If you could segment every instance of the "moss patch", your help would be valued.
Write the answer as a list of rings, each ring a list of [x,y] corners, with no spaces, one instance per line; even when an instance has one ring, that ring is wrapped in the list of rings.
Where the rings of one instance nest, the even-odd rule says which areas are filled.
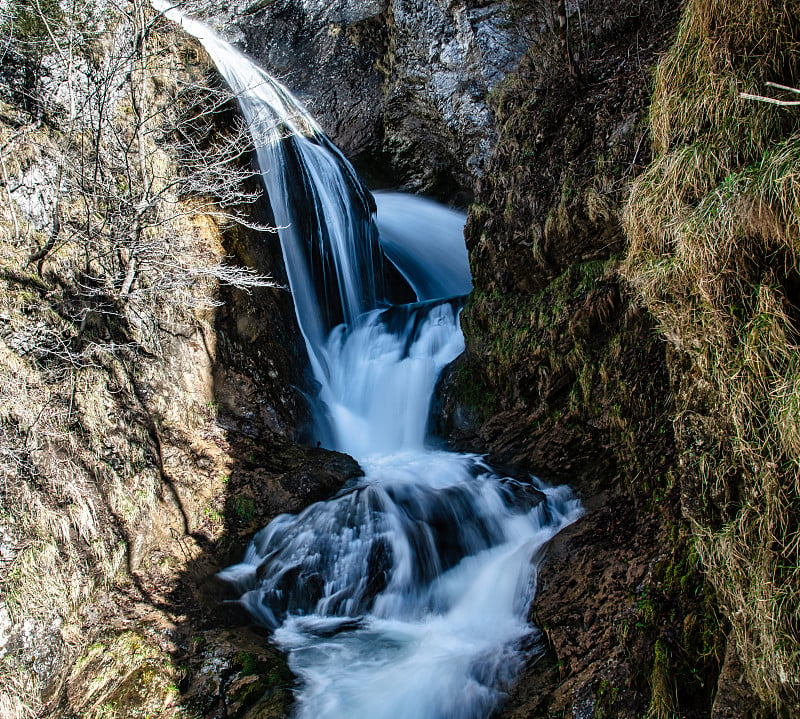
[[[88,719],[114,719],[126,717],[180,717],[179,696],[177,685],[178,676],[169,658],[143,634],[127,630],[117,635],[109,635],[90,646],[71,672],[67,685],[67,693],[72,696],[72,709]]]

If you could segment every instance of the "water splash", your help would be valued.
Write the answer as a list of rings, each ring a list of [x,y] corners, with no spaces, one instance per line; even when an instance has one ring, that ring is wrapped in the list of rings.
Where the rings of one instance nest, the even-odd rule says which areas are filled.
[[[534,489],[531,485],[495,475],[477,456],[415,451],[364,460],[365,479],[333,500],[315,504],[297,516],[282,515],[255,537],[242,563],[224,571],[221,576],[236,585],[250,614],[275,630],[275,640],[289,652],[290,667],[304,682],[297,701],[300,719],[372,718],[476,718],[488,716],[526,659],[536,650],[539,632],[526,621],[543,547],[560,529],[580,516],[581,507],[566,487]]]
[[[423,450],[431,400],[437,379],[443,368],[461,354],[464,348],[463,338],[458,325],[458,305],[438,302],[372,312],[362,316],[351,328],[341,326],[332,331],[322,351],[328,371],[318,378],[321,382],[318,424],[326,445],[361,459],[375,453],[385,454],[403,450]]]
[[[187,19],[158,0],[156,6],[201,40],[235,93],[251,128],[269,199],[276,219],[296,309],[320,390],[316,410],[318,436],[328,446],[350,453],[360,460],[366,475],[331,501],[315,504],[295,516],[281,515],[255,536],[242,562],[219,574],[236,588],[253,617],[274,630],[273,639],[289,653],[289,664],[303,683],[296,699],[299,719],[477,719],[493,712],[505,688],[536,647],[537,631],[526,622],[543,548],[556,532],[580,516],[580,505],[567,488],[549,488],[497,475],[480,457],[426,448],[426,428],[430,403],[439,374],[464,348],[458,318],[461,298],[471,287],[461,214],[420,199],[379,193],[376,204],[349,164],[289,92],[202,24]],[[391,307],[385,279],[389,258],[418,301]]]

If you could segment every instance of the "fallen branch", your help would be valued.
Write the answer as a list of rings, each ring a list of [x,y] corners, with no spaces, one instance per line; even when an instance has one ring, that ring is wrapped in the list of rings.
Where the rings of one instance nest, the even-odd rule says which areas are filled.
[[[779,84],[768,80],[765,84],[770,87],[773,87],[779,89],[785,90],[796,94],[800,94],[800,89],[789,86]]]
[[[800,100],[783,100],[749,93],[741,92],[739,98],[750,100],[758,101],[785,107],[800,106]],[[783,85],[769,81],[764,84],[770,87],[800,95],[800,89]]]

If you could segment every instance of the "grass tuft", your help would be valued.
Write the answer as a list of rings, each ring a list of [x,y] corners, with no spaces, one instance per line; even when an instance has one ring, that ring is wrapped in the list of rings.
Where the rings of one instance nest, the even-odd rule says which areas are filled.
[[[796,622],[800,590],[800,288],[797,257],[800,246],[800,133],[797,110],[742,98],[742,93],[763,94],[768,81],[796,87],[800,79],[795,60],[800,50],[800,3],[766,0],[691,0],[685,7],[674,45],[658,65],[650,119],[656,158],[634,183],[624,219],[631,246],[622,271],[686,362],[679,379],[677,434],[683,453],[685,507],[694,524],[698,551],[730,619],[733,635],[751,681],[762,700],[783,711],[800,709],[800,641]]]

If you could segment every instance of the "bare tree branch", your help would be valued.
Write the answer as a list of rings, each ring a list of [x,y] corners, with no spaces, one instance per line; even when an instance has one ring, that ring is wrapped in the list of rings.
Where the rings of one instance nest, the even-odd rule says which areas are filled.
[[[31,231],[28,264],[35,263],[41,277],[45,262],[64,288],[52,295],[65,324],[32,324],[19,341],[29,342],[39,331],[43,345],[33,356],[45,362],[74,367],[83,366],[94,343],[118,349],[126,345],[126,326],[149,332],[143,318],[169,307],[172,316],[217,304],[215,288],[222,282],[246,292],[277,285],[271,278],[232,263],[220,251],[197,241],[197,229],[210,220],[220,227],[234,222],[257,231],[274,231],[252,220],[248,209],[262,194],[249,160],[254,147],[247,125],[232,112],[233,95],[227,89],[199,77],[195,68],[175,81],[173,29],[164,26],[145,0],[121,0],[102,16],[84,0],[75,0],[62,17],[44,17],[50,0],[33,0],[33,12],[43,16],[38,51],[48,69],[47,85],[30,92],[46,92],[50,127],[43,154],[57,171],[44,181],[51,226],[46,238]],[[14,197],[9,180],[23,179],[3,163],[4,183],[12,202]],[[8,138],[9,151],[21,148],[16,139]]]
[[[785,100],[743,92],[738,96],[743,99],[757,101],[784,107],[789,107],[800,106],[800,101],[794,100]],[[766,86],[800,95],[800,89],[784,85],[769,81],[766,81]]]

